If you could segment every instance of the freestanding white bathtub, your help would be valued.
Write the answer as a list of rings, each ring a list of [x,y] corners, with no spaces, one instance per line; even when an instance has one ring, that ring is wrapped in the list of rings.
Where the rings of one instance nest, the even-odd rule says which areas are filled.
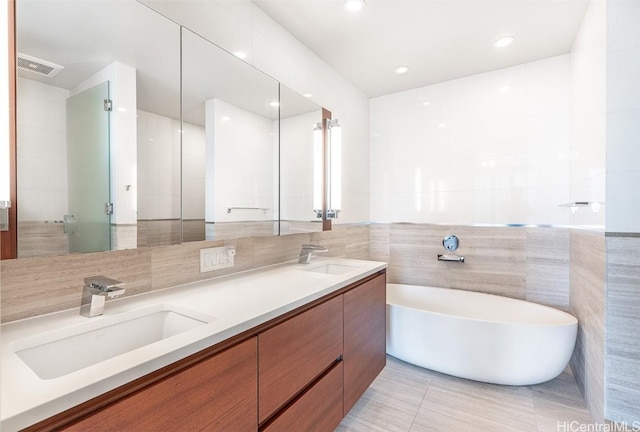
[[[396,284],[387,284],[387,354],[413,364],[450,375],[490,383],[509,385],[529,385],[544,382],[556,377],[565,369],[571,357],[575,344],[577,332],[577,319],[571,315],[552,308],[529,302],[493,295],[460,290]]]

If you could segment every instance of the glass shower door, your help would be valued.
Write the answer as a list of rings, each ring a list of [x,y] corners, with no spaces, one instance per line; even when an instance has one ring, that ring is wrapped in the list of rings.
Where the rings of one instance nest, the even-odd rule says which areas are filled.
[[[106,101],[109,101],[109,83],[108,81],[73,96],[67,99],[66,107],[67,113],[67,170],[68,192],[68,213],[65,217],[65,229],[69,237],[69,252],[89,252],[111,250],[110,214],[112,209],[109,205],[110,199],[109,113]]]

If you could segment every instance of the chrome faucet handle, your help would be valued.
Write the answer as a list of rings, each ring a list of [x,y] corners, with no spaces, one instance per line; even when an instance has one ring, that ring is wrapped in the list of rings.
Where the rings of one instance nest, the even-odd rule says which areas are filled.
[[[113,288],[118,288],[125,284],[124,282],[110,278],[101,275],[84,278],[85,287],[97,289],[104,292],[119,291],[119,290]],[[124,291],[124,289],[121,290]]]
[[[98,316],[103,314],[106,300],[119,297],[125,293],[125,289],[122,288],[123,282],[100,275],[84,278],[84,287],[82,295],[80,312],[82,316],[91,317]]]
[[[302,247],[302,249],[307,249],[315,251],[326,252],[328,252],[328,248],[324,247],[326,246],[311,244],[303,244]]]
[[[320,245],[308,244],[303,244],[300,252],[298,264],[308,264],[311,262],[311,258],[314,253],[324,253],[328,252],[328,248]]]

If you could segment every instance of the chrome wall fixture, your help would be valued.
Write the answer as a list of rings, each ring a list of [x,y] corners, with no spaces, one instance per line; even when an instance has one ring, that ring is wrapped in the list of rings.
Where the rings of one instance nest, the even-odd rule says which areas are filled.
[[[459,244],[459,240],[457,236],[453,235],[445,236],[442,242],[443,247],[447,250],[453,252],[458,248]],[[464,256],[460,256],[455,254],[438,254],[438,260],[441,261],[453,262],[464,263],[465,261]]]
[[[571,209],[572,213],[576,213],[580,207],[590,207],[593,213],[598,213],[605,202],[591,201],[576,201],[572,202],[558,205],[561,207],[567,207]]]

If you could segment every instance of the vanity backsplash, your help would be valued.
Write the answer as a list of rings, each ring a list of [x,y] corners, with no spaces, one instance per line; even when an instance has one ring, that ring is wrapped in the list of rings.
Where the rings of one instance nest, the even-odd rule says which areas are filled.
[[[248,270],[296,259],[300,251],[300,246],[305,243],[321,244],[329,249],[327,256],[369,260],[369,226],[365,224],[346,224],[334,226],[332,231],[264,237],[249,237],[230,240],[194,242],[180,245],[47,257],[40,257],[5,260],[0,263],[1,321],[6,322],[44,314],[79,306],[80,293],[83,287],[83,280],[86,276],[105,274],[125,282],[128,296],[219,276]],[[235,267],[200,274],[199,249],[220,246],[236,246]]]

